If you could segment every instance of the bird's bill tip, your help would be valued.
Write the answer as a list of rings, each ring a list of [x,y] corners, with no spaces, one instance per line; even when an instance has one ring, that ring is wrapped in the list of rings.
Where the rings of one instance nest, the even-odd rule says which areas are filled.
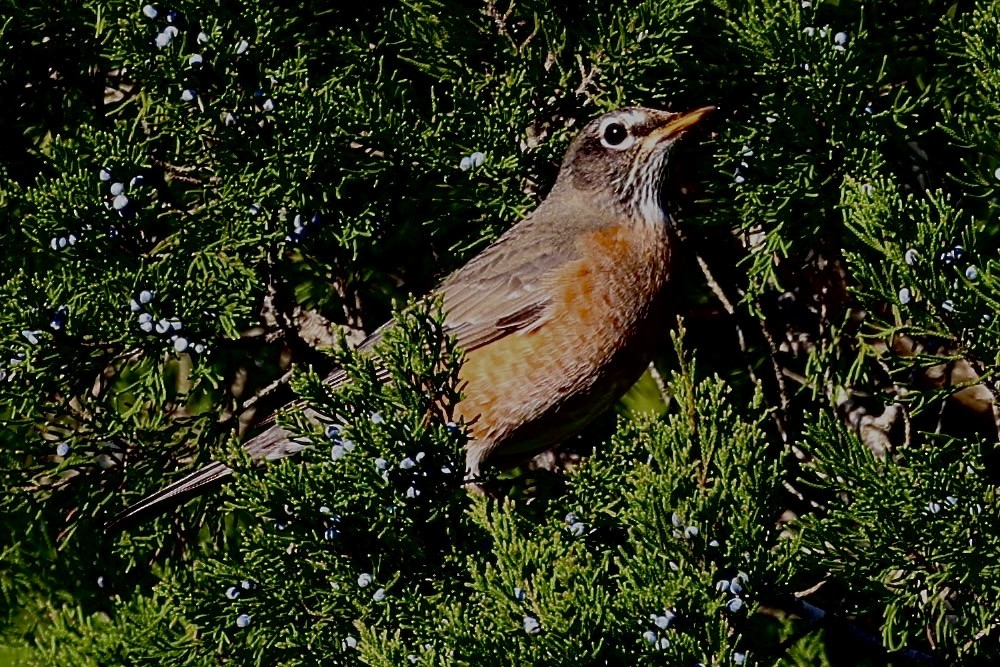
[[[677,114],[665,125],[661,128],[659,133],[666,137],[675,136],[683,133],[700,122],[706,117],[716,111],[716,106],[705,106],[689,111]]]

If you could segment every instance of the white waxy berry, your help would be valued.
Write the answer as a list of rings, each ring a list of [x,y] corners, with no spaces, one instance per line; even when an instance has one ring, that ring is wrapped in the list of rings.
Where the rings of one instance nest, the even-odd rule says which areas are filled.
[[[101,181],[107,181],[111,179],[112,175],[108,169],[101,169],[99,173],[99,177]]]
[[[1000,179],[1000,168],[998,168],[994,173],[995,179],[996,177],[999,181]]]
[[[843,32],[839,32],[834,35],[834,40],[835,44],[839,45],[843,45],[847,43],[848,39],[847,33]]]
[[[728,592],[730,587],[730,582],[725,580],[721,580],[716,583],[715,587],[717,591],[722,592]]]
[[[124,184],[120,182],[114,182],[110,187],[110,191],[112,195],[116,196],[122,193],[124,189]]]
[[[950,300],[945,300],[940,307],[947,312],[954,312],[954,303]]]
[[[204,345],[200,343],[196,343],[194,347],[195,352],[200,354],[201,353],[206,349]]]
[[[380,457],[375,459],[374,464],[377,469],[383,471],[388,470],[389,466],[388,462],[383,458]]]
[[[68,444],[64,442],[57,444],[56,452],[58,456],[64,457],[68,455],[70,448]]]
[[[372,580],[372,576],[368,573],[362,573],[358,578],[357,582],[359,587],[364,588],[371,584]]]
[[[927,509],[930,513],[935,514],[939,513],[943,507],[937,502],[932,502],[927,505]]]
[[[384,588],[378,588],[373,595],[373,600],[376,602],[380,602],[386,598],[386,592]]]
[[[58,238],[54,237],[53,237],[50,242],[50,246],[53,250],[57,250],[59,246],[58,245]]]
[[[237,627],[241,628],[245,628],[250,625],[251,621],[251,617],[246,614],[241,614],[236,618],[236,623]]]
[[[472,167],[478,167],[482,165],[485,160],[485,155],[481,152],[477,151],[469,156],[470,163]]]
[[[899,290],[898,297],[899,302],[904,305],[909,303],[912,299],[912,294],[909,288],[903,288]]]
[[[384,422],[383,416],[378,412],[373,412],[370,416],[371,422],[375,424],[380,424]]]
[[[67,237],[68,239],[69,245],[75,245],[77,241],[77,237],[73,234],[71,234]]]
[[[814,36],[815,32],[815,28],[810,26],[803,29],[803,31],[806,35],[810,37]]]
[[[200,32],[197,36],[197,43],[204,44],[208,42],[210,38],[205,32]]]
[[[157,35],[154,41],[155,45],[160,48],[163,48],[170,44],[172,37],[168,32],[164,31]]]
[[[470,157],[463,157],[460,162],[460,169],[463,171],[468,171],[472,165]]]
[[[186,338],[179,337],[174,340],[173,345],[175,351],[179,352],[183,352],[187,349],[189,344]]]
[[[907,249],[904,255],[904,260],[906,264],[911,266],[916,264],[919,258],[918,252],[915,249],[911,248]]]
[[[157,333],[165,333],[169,330],[170,326],[168,320],[162,319],[156,323],[155,329]]]
[[[977,267],[973,266],[968,266],[965,272],[965,276],[968,280],[973,281],[977,281],[979,276]]]
[[[686,539],[691,539],[695,537],[699,534],[699,529],[695,526],[689,526],[685,528],[684,534]]]
[[[408,457],[400,461],[399,467],[404,470],[408,470],[417,466],[414,460]]]
[[[182,101],[186,102],[190,102],[194,100],[196,96],[195,90],[189,88],[184,90],[181,95]]]
[[[334,461],[338,460],[344,456],[346,452],[344,448],[341,444],[337,444],[332,446],[331,451],[331,459]]]
[[[141,313],[138,317],[139,322],[142,323],[147,322],[151,322],[152,318],[151,314],[149,313]]]
[[[248,40],[241,40],[238,44],[236,48],[236,53],[239,55],[244,53],[248,49],[249,45]]]
[[[515,587],[513,592],[515,600],[522,601],[526,598],[526,594],[523,588],[519,587]]]
[[[234,586],[232,586],[227,589],[225,594],[228,599],[233,600],[237,599],[241,593],[240,589]]]
[[[731,600],[727,603],[727,608],[731,613],[735,613],[741,610],[744,604],[741,598],[736,597]]]
[[[524,616],[523,621],[523,627],[526,633],[530,635],[534,635],[541,632],[541,626],[538,620],[531,616]]]
[[[130,200],[125,194],[120,194],[113,198],[112,205],[114,209],[119,211],[123,209],[128,205]]]
[[[412,499],[417,497],[422,493],[416,487],[412,486],[407,489],[406,494],[407,497]]]
[[[60,249],[64,248],[68,245],[68,240],[64,237],[60,237],[58,240],[58,245]]]
[[[746,656],[742,653],[735,653],[733,656],[733,663],[736,665],[741,665],[745,664]]]
[[[145,304],[149,303],[153,298],[153,293],[149,290],[142,290],[139,295],[139,299],[140,303]]]
[[[204,60],[202,54],[193,54],[189,57],[188,62],[189,66],[194,67],[199,67],[203,65]]]
[[[275,105],[272,99],[269,98],[263,103],[262,108],[266,111],[271,111],[274,109]]]
[[[28,343],[33,345],[38,344],[39,340],[37,336],[37,332],[29,330],[25,330],[21,332],[23,337],[28,341]]]
[[[352,648],[352,649],[357,647],[358,643],[357,639],[351,636],[348,636],[343,643],[346,648]]]
[[[151,321],[140,322],[140,329],[148,333],[153,331],[154,325]]]
[[[643,638],[651,645],[655,645],[658,640],[657,634],[653,630],[648,630],[643,633]]]

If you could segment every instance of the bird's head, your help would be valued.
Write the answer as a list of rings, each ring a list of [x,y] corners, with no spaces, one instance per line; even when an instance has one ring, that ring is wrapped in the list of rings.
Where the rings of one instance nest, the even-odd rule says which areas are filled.
[[[673,145],[689,129],[713,111],[715,107],[703,107],[684,113],[673,113],[641,107],[630,107],[610,112],[590,121],[573,141],[565,156],[557,182],[556,188],[569,187],[620,209],[625,213],[652,223],[662,221],[663,215],[659,200],[660,182]]]

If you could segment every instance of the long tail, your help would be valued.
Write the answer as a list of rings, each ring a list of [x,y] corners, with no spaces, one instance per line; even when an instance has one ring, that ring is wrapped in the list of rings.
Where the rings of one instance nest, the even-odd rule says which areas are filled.
[[[120,531],[162,511],[167,507],[179,504],[202,493],[212,487],[217,486],[232,474],[230,468],[220,462],[213,462],[132,505],[115,516],[105,526],[105,533],[112,533]]]
[[[105,526],[105,532],[117,532],[159,513],[172,506],[180,504],[222,483],[233,473],[229,468],[220,462],[212,462],[178,481],[144,498],[115,516]],[[266,423],[269,427],[245,443],[244,448],[253,460],[276,460],[296,453],[303,449],[303,444],[290,440],[288,433],[270,419]],[[316,413],[306,408],[305,414],[311,418],[316,418]]]

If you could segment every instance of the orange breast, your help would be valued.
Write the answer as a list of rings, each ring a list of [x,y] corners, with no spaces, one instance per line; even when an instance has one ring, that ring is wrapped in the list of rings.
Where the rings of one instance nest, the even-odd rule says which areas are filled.
[[[512,334],[468,353],[461,374],[466,393],[457,413],[469,423],[477,443],[470,444],[470,456],[477,444],[485,457],[494,448],[510,451],[540,452],[572,434],[626,390],[649,361],[644,334],[654,304],[666,280],[668,253],[663,233],[652,239],[631,227],[616,227],[585,235],[578,243],[582,256],[546,277],[554,300],[540,327]]]

